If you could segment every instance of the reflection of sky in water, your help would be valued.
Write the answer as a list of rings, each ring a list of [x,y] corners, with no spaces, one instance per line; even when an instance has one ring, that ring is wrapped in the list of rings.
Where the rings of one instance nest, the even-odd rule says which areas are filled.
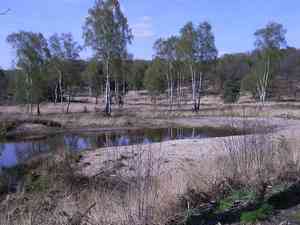
[[[3,167],[9,167],[13,166],[17,164],[17,157],[16,153],[15,146],[14,144],[3,144],[0,148],[0,166]]]
[[[49,146],[47,144],[43,144],[38,142],[32,143],[33,142],[26,143],[28,142],[20,142],[18,143],[9,143],[1,144],[0,147],[0,167],[10,167],[14,166],[18,164],[18,162],[21,162],[27,159],[31,156],[35,154],[40,153],[44,151],[48,151],[49,150]]]
[[[20,162],[22,162],[33,156],[46,151],[58,149],[58,148],[65,149],[72,151],[78,151],[109,146],[116,146],[138,144],[149,144],[155,142],[165,141],[177,139],[198,138],[214,137],[214,133],[204,131],[197,128],[165,128],[163,129],[149,129],[130,131],[125,131],[113,133],[95,133],[73,134],[62,134],[39,141],[32,142],[32,141],[25,142],[0,144],[0,167],[10,167],[15,165]]]
[[[151,142],[148,138],[144,138],[143,140],[143,144],[150,144]]]
[[[92,148],[91,141],[90,143],[89,137],[81,137],[77,135],[68,135],[64,137],[64,145],[69,149],[67,150],[75,151],[79,151],[84,149],[88,149]]]
[[[119,145],[129,145],[130,143],[130,138],[126,136],[122,136],[118,138],[116,142],[118,146]]]

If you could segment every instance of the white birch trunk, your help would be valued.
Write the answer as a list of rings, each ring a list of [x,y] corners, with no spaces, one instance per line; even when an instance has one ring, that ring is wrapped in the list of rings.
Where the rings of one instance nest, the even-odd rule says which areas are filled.
[[[193,107],[195,106],[196,102],[196,80],[195,73],[193,69],[193,67],[194,66],[190,65],[190,69],[192,80],[192,100],[194,105]]]
[[[62,73],[63,72],[59,71],[59,88],[61,99],[61,104],[63,104],[63,97],[62,82]]]
[[[110,90],[110,83],[109,68],[109,59],[108,57],[106,64],[106,89],[105,94],[106,92],[106,99],[105,97],[106,101],[106,112],[109,116],[111,113],[111,105]]]
[[[270,60],[269,57],[265,65],[265,69],[263,75],[264,76],[259,77],[257,85],[257,89],[259,96],[259,98],[260,102],[264,103],[266,100],[267,90],[269,85],[270,79]]]

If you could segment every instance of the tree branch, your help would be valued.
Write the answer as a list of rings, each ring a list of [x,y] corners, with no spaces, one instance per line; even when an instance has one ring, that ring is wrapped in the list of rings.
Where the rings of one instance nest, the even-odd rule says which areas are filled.
[[[5,15],[12,10],[8,9],[7,10],[0,12],[0,15]]]

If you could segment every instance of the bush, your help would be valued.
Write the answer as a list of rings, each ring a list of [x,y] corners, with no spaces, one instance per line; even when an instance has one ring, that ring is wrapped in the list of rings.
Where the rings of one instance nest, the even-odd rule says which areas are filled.
[[[162,93],[166,90],[166,86],[164,76],[165,73],[163,64],[159,60],[155,60],[152,64],[147,70],[144,79],[144,85],[151,95],[154,96],[158,95]]]
[[[226,103],[232,103],[237,102],[240,96],[240,80],[238,79],[229,79],[231,80],[227,80],[224,85],[224,91],[223,96],[225,104]]]

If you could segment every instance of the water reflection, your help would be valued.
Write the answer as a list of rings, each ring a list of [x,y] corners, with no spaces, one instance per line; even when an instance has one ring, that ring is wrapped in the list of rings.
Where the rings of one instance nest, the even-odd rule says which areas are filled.
[[[11,167],[23,162],[36,155],[46,152],[53,151],[59,149],[65,149],[71,151],[79,151],[96,148],[114,146],[118,146],[138,144],[147,144],[151,143],[177,139],[198,138],[216,137],[223,136],[227,136],[231,134],[230,131],[205,129],[201,128],[162,128],[158,129],[127,130],[103,133],[92,132],[94,133],[66,134],[60,134],[43,140],[19,142],[0,143],[0,167]]]

